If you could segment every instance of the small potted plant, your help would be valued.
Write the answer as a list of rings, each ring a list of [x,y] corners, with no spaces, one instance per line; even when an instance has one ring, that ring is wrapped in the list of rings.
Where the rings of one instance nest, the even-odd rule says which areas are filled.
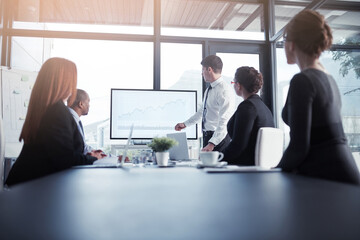
[[[169,157],[169,153],[168,150],[172,147],[178,144],[178,142],[172,138],[164,137],[155,137],[150,144],[147,145],[155,152],[155,153],[157,164],[160,166],[167,166]]]

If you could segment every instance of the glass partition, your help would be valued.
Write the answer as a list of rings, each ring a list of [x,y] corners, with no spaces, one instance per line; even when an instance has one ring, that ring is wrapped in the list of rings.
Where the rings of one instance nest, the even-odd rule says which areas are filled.
[[[238,68],[242,66],[248,66],[253,67],[257,70],[260,71],[259,66],[259,54],[234,53],[225,53],[219,52],[215,54],[220,57],[222,59],[223,65],[222,75],[224,79],[228,84],[232,85],[231,87],[233,88],[233,86],[231,83],[234,79],[235,73],[237,69]],[[234,89],[233,96],[235,99],[235,110],[237,107],[243,100],[242,98],[236,95],[235,91]]]
[[[327,22],[330,26],[333,32],[333,44],[360,45],[360,29],[359,25],[360,17],[360,12],[356,11],[344,10],[322,9],[316,10],[323,15],[324,15]]]
[[[202,44],[192,44],[170,43],[161,43],[161,89],[180,90],[196,90],[198,98],[196,102],[201,103],[202,101],[202,74],[201,70],[202,52]]]
[[[39,71],[43,61],[51,57],[61,57],[66,58],[76,63],[78,72],[78,88],[85,90],[90,95],[90,110],[87,116],[81,118],[84,126],[85,134],[87,143],[95,148],[102,148],[110,151],[110,145],[116,141],[110,141],[109,128],[110,104],[110,88],[117,88],[148,89],[153,89],[153,42],[137,42],[92,40],[60,39],[25,38],[13,37],[12,67],[29,71]]]
[[[277,32],[281,30],[282,28],[286,26],[286,25],[291,19],[293,17],[299,12],[302,11],[305,7],[306,6],[288,5],[281,4],[276,4],[274,8],[275,14],[275,32]]]

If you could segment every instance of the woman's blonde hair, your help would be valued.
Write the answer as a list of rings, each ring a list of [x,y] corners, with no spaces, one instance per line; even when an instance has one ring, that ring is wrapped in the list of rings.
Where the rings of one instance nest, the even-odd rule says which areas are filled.
[[[41,119],[48,108],[52,105],[61,100],[61,101],[70,96],[68,100],[70,104],[74,101],[76,96],[77,74],[77,70],[76,66],[73,62],[63,58],[49,58],[42,66],[39,72],[32,90],[26,117],[19,139],[19,141],[24,140],[24,143],[30,144],[38,132]]]

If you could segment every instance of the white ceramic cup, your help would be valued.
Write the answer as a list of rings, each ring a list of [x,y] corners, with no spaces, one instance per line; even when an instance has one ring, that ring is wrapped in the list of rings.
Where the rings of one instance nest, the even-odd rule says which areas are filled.
[[[216,151],[212,151],[210,152],[200,152],[200,161],[204,164],[202,165],[208,166],[212,166],[216,165],[219,161],[223,159],[224,156],[223,153]]]

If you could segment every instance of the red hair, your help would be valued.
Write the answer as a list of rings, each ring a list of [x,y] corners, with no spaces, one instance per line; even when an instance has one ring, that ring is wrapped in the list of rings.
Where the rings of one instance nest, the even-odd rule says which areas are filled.
[[[24,143],[30,144],[38,132],[41,119],[48,108],[52,105],[61,100],[67,99],[70,95],[68,101],[71,105],[76,96],[77,74],[77,69],[75,64],[67,59],[59,58],[49,58],[42,66],[39,72],[33,88],[32,90],[26,117],[20,136],[19,141],[24,140]]]

